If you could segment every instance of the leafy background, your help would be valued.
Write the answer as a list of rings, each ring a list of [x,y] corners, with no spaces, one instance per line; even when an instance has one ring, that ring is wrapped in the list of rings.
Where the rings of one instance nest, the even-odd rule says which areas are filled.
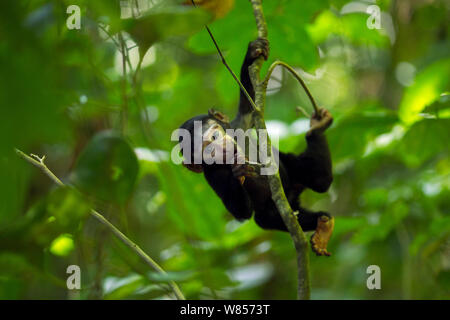
[[[230,14],[211,23],[211,16],[200,10],[187,10],[171,5],[137,21],[120,19],[119,1],[56,0],[7,1],[0,12],[0,166],[0,299],[162,299],[171,297],[166,282],[175,279],[188,299],[294,299],[296,294],[296,262],[291,240],[287,234],[260,230],[253,221],[235,222],[202,177],[170,162],[172,147],[171,134],[183,121],[212,107],[234,115],[238,99],[238,87],[219,60],[212,43],[202,26],[207,20],[232,69],[238,71],[248,43],[257,35],[249,1],[237,0]],[[329,248],[333,255],[329,258],[311,256],[312,299],[448,299],[450,295],[450,169],[449,150],[450,122],[449,81],[450,77],[449,2],[376,0],[382,11],[382,30],[367,29],[365,7],[373,2],[353,2],[341,0],[265,0],[264,4],[272,50],[269,63],[281,58],[301,72],[317,101],[332,112],[336,120],[328,135],[334,166],[335,179],[329,192],[321,195],[306,191],[301,202],[312,209],[330,211],[336,218],[336,228]],[[311,111],[306,95],[290,76],[278,70],[271,81],[265,117],[272,137],[279,137],[282,151],[303,150],[307,119],[295,113],[296,105]],[[87,214],[89,207],[96,207],[169,272],[165,277],[152,273],[142,261]],[[138,81],[134,86],[132,72],[123,77],[121,53],[99,25],[107,26],[112,34],[122,29],[134,68],[140,53],[146,55]],[[46,157],[46,164],[71,187],[57,189],[43,173],[17,157],[13,147]],[[82,290],[66,290],[66,268],[75,263],[82,269]],[[67,30],[67,6],[79,4],[82,16],[82,30]],[[382,290],[368,290],[366,268],[374,264],[381,267]]]

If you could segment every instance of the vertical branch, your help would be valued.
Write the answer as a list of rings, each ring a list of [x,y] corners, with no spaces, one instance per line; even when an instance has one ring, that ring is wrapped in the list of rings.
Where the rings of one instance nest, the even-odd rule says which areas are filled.
[[[296,215],[291,208],[284,192],[278,169],[276,174],[267,176],[268,178],[273,200],[289,232],[295,247],[297,256],[298,274],[298,299],[310,299],[309,265],[309,257],[308,242],[306,237],[298,222]],[[260,79],[260,71],[265,58],[260,57],[249,68],[251,80],[255,89],[255,103],[257,107],[253,115],[256,129],[261,129],[266,130],[264,119],[265,101],[267,82]],[[263,38],[267,38],[267,25],[264,17],[261,0],[251,0],[258,31],[258,37]],[[267,138],[267,147],[269,155],[271,158],[271,165],[276,165],[272,152],[270,138]]]
[[[262,5],[262,1],[260,0],[251,0],[252,5],[256,22],[257,25],[258,37],[263,38],[267,38],[268,33],[267,28],[267,26],[263,12]]]

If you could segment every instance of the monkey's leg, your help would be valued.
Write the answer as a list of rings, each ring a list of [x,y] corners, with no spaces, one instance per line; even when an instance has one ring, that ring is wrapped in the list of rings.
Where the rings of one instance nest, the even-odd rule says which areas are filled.
[[[262,56],[267,60],[269,53],[269,42],[264,39],[258,39],[249,43],[246,55],[241,68],[241,82],[253,101],[255,98],[255,92],[249,74],[249,68],[255,60]],[[252,119],[251,115],[253,108],[245,93],[240,89],[240,96],[238,112],[235,118],[231,123],[232,128],[239,128],[245,131],[251,127],[252,127]]]
[[[294,210],[299,212],[297,217],[298,221],[304,232],[315,230],[310,241],[312,250],[318,255],[330,256],[332,254],[327,251],[327,245],[331,237],[334,227],[334,218],[325,212],[313,212],[300,207],[293,206],[293,210]],[[261,228],[284,231],[288,231],[274,203],[270,201],[260,208],[256,208],[254,217],[255,221]]]

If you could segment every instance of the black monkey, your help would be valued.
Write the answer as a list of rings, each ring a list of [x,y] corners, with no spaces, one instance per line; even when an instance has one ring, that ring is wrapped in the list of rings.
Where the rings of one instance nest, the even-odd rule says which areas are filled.
[[[307,149],[299,155],[289,154],[279,152],[279,170],[283,187],[289,202],[293,210],[298,212],[298,220],[303,230],[307,231],[316,230],[311,239],[312,250],[319,255],[330,255],[326,248],[334,226],[334,219],[326,212],[313,212],[301,207],[299,203],[299,197],[302,191],[306,188],[322,193],[327,191],[333,179],[330,153],[324,132],[331,124],[333,120],[329,112],[324,109],[320,109],[318,114],[314,114],[310,121],[310,130],[306,133]],[[188,161],[185,156],[185,166],[195,172],[203,172],[205,177],[209,184],[221,199],[228,211],[238,220],[243,220],[251,218],[253,211],[255,221],[261,228],[288,231],[272,199],[267,177],[259,174],[255,166],[247,162],[243,164],[208,164],[204,161],[198,164]],[[203,152],[207,147],[213,145],[217,146],[217,139],[220,135],[220,149],[225,145],[223,141],[235,139],[226,134],[225,130],[240,128],[244,130],[252,127],[251,118],[252,106],[245,95],[241,90],[238,115],[231,123],[224,114],[211,109],[207,115],[197,116],[185,122],[180,128],[188,130],[192,137],[199,132],[194,132],[194,121],[201,121],[200,139],[201,145],[199,150]],[[267,59],[269,52],[269,46],[267,41],[263,39],[258,39],[250,43],[241,70],[241,82],[254,100],[255,94],[249,75],[249,67],[260,55]],[[194,143],[191,143],[191,152],[194,152]],[[232,156],[238,154],[234,150]]]

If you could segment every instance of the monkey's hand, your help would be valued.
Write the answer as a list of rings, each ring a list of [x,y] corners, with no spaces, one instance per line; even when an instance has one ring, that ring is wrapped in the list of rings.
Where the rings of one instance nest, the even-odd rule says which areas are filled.
[[[327,245],[331,237],[334,227],[334,218],[324,215],[318,218],[318,224],[316,230],[312,236],[310,241],[312,250],[319,256],[322,255],[329,256],[332,254],[327,251]]]
[[[329,111],[323,108],[318,109],[318,114],[314,113],[311,118],[310,123],[310,129],[307,134],[308,135],[315,134],[319,134],[324,133],[326,129],[330,127],[333,121],[333,117]]]
[[[268,40],[261,38],[259,38],[249,43],[246,59],[253,61],[260,57],[261,56],[263,56],[265,60],[267,60],[270,52],[269,44]]]
[[[245,177],[255,177],[259,176],[260,170],[260,165],[255,163],[251,163],[247,161],[246,162],[245,164],[237,164],[233,165],[232,170],[233,176],[238,179],[241,183],[242,185],[245,181]]]

